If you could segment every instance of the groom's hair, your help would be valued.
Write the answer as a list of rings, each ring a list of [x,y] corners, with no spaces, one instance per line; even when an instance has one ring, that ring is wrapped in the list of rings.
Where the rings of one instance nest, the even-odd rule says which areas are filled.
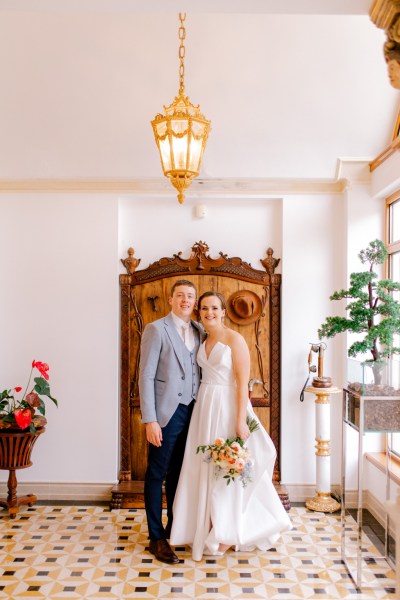
[[[191,281],[182,279],[181,280],[177,280],[173,285],[171,289],[170,295],[172,297],[176,288],[181,286],[185,286],[192,287],[194,290],[196,294],[196,298],[197,297],[197,293],[196,286]]]

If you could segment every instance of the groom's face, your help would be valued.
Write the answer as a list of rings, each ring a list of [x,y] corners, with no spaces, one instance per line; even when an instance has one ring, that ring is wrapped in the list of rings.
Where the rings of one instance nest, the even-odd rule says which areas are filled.
[[[186,285],[182,285],[175,288],[172,296],[168,300],[171,307],[173,313],[184,321],[188,322],[196,304],[196,292],[194,288]]]

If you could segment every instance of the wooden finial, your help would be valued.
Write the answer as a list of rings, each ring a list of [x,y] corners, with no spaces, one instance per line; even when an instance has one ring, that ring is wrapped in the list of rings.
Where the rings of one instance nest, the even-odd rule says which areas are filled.
[[[277,259],[273,257],[273,250],[271,247],[267,249],[267,256],[265,259],[261,260],[260,261],[264,268],[265,268],[269,275],[273,275],[277,266],[279,265],[280,259]]]
[[[128,258],[124,259],[121,259],[121,261],[129,275],[134,273],[139,264],[141,260],[134,257],[134,250],[131,246],[127,251],[128,253]]]

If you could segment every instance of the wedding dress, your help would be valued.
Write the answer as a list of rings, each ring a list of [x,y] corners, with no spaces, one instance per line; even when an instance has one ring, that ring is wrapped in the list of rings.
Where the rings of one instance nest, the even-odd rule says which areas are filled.
[[[202,370],[202,379],[197,398],[192,414],[183,463],[173,508],[173,521],[170,541],[172,545],[192,545],[192,558],[201,561],[203,554],[217,554],[219,544],[234,546],[236,550],[268,549],[275,544],[282,532],[291,529],[292,525],[272,482],[276,451],[272,441],[262,426],[251,434],[246,444],[254,461],[252,479],[244,488],[238,478],[228,485],[222,476],[216,477],[214,465],[206,461],[206,454],[196,453],[198,445],[213,444],[218,437],[236,437],[236,392],[230,347],[218,341],[207,358],[204,342],[199,348],[197,360]],[[256,417],[249,400],[248,415]]]

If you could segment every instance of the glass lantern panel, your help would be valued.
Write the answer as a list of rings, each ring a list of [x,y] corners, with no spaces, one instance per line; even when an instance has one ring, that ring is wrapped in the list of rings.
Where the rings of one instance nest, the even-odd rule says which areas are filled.
[[[197,173],[199,172],[203,149],[204,138],[206,131],[206,126],[201,122],[194,120],[192,122],[192,132],[190,146],[190,164],[189,169]]]
[[[166,172],[171,170],[172,169],[171,158],[171,154],[169,141],[168,137],[163,140],[163,141],[159,140],[159,149],[164,171]]]
[[[186,170],[187,156],[187,144],[188,142],[186,134],[183,138],[172,137],[172,151],[174,158],[174,170]]]
[[[188,129],[188,121],[185,119],[172,119],[171,122],[171,128],[173,135],[181,135],[186,133]]]
[[[158,137],[162,137],[166,134],[167,130],[167,122],[165,119],[161,121],[156,123],[155,127],[157,132]]]
[[[190,152],[188,170],[198,173],[199,172],[201,155],[202,149],[202,140],[197,140],[191,136],[190,141]]]

